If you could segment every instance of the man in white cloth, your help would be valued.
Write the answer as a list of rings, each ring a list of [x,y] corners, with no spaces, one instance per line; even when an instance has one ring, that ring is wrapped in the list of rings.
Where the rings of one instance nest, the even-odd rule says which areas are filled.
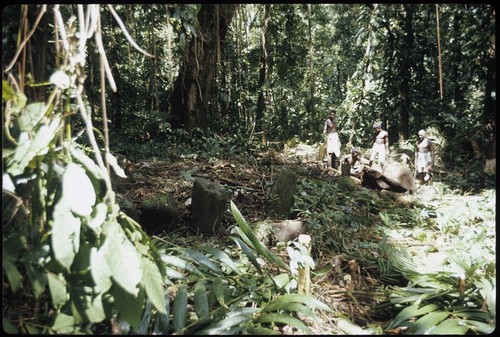
[[[341,144],[339,136],[337,130],[337,125],[335,121],[336,110],[331,110],[327,119],[325,120],[323,132],[327,137],[326,144],[327,142],[328,168],[332,168],[337,169],[337,160],[340,156],[340,150]]]
[[[382,129],[380,122],[376,122],[373,126],[374,131],[373,136],[373,143],[369,166],[371,166],[378,155],[378,161],[380,165],[382,173],[384,173],[386,156],[388,152],[389,143],[388,138],[388,132]]]
[[[418,130],[418,139],[416,145],[417,149],[416,172],[421,186],[428,182],[431,183],[431,177],[432,167],[434,162],[433,153],[433,149],[431,141],[427,138],[425,130]]]

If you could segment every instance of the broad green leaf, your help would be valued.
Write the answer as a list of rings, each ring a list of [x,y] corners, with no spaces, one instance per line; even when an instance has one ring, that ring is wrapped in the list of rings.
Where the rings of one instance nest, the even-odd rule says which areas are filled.
[[[173,306],[173,324],[174,332],[179,332],[185,327],[187,315],[187,289],[186,285],[182,284],[179,288],[175,296]]]
[[[416,321],[411,324],[409,330],[406,332],[409,334],[417,334],[415,335],[427,334],[438,324],[444,320],[449,316],[449,312],[445,311],[433,311],[416,320]]]
[[[409,319],[409,318],[416,317],[438,310],[438,306],[435,304],[430,304],[423,307],[419,308],[420,305],[418,301],[410,306],[406,307],[402,310],[399,313],[391,322],[387,327],[385,331],[398,327],[403,322]]]
[[[290,268],[285,262],[275,255],[260,242],[246,221],[241,214],[239,210],[236,206],[232,200],[230,202],[231,207],[231,211],[239,226],[241,230],[245,235],[251,242],[254,249],[261,255],[270,262],[278,265],[288,271]]]
[[[251,262],[262,275],[262,270],[256,258],[256,257],[250,249],[241,239],[233,237],[231,237],[236,243],[243,251],[249,259]]]
[[[99,179],[103,179],[102,173],[101,170],[98,165],[81,150],[74,145],[73,144],[69,144],[66,146],[69,146],[70,152],[74,159],[80,163],[85,169],[88,172],[94,176],[94,178]]]
[[[138,296],[135,296],[126,291],[121,287],[115,284],[111,289],[115,303],[121,319],[127,322],[136,330],[139,326],[143,309],[143,301],[144,299],[142,295],[143,292],[139,292]]]
[[[52,301],[52,303],[57,309],[64,305],[67,301],[66,281],[61,274],[56,275],[51,273],[47,274],[48,283]]]
[[[112,286],[111,275],[111,270],[106,261],[105,256],[105,249],[99,249],[98,251],[96,247],[92,247],[90,254],[90,270],[92,278],[97,288],[100,292],[104,293],[108,291]]]
[[[151,320],[151,315],[152,303],[148,301],[145,307],[143,316],[136,331],[138,335],[143,335],[147,334],[148,330]]]
[[[171,266],[178,268],[182,270],[185,270],[195,274],[199,276],[204,276],[204,274],[200,271],[193,265],[187,261],[178,257],[173,255],[161,254],[161,259],[166,265]]]
[[[195,284],[194,291],[194,306],[195,312],[198,318],[201,318],[209,314],[209,307],[207,291],[205,285],[204,281],[199,281]]]
[[[172,268],[167,268],[166,274],[167,272],[167,276],[169,279],[178,280],[183,280],[187,277],[185,275]]]
[[[22,111],[19,117],[18,116],[18,121],[20,129],[27,132],[31,132],[44,116],[47,110],[47,106],[43,103],[32,103],[27,106]]]
[[[226,306],[225,305],[224,286],[223,285],[222,279],[219,277],[218,277],[214,279],[211,289],[217,300],[222,306]]]
[[[27,274],[32,286],[33,292],[35,296],[35,299],[39,299],[42,294],[44,293],[46,284],[47,284],[46,274],[40,269],[39,268],[35,268],[30,262],[28,262],[24,264],[26,269]]]
[[[15,264],[10,261],[9,260],[4,258],[3,261],[3,268],[6,274],[10,286],[13,293],[17,292],[22,286],[23,275],[20,273]]]
[[[188,248],[177,247],[173,250],[176,250],[184,254],[192,260],[206,267],[211,271],[218,275],[222,275],[222,272],[220,270],[211,260],[201,253]]]
[[[362,328],[348,320],[341,317],[337,319],[336,320],[337,326],[339,330],[341,330],[344,334],[349,335],[362,335],[369,334],[362,329]]]
[[[166,302],[165,310],[166,314],[158,313],[157,313],[153,330],[153,334],[160,335],[164,335],[168,334],[169,323],[170,321],[169,317],[170,311],[170,297],[167,290],[164,296],[165,304]]]
[[[123,169],[119,165],[116,157],[110,153],[108,151],[105,156],[106,159],[109,164],[113,169],[117,176],[121,177],[122,178],[127,178],[127,177]]]
[[[139,290],[137,287],[142,278],[141,260],[134,246],[124,235],[119,224],[115,222],[109,224],[109,229],[103,249],[105,249],[105,258],[107,263],[110,268],[113,279],[126,291],[133,295],[137,295]]]
[[[286,273],[282,273],[273,277],[273,280],[277,288],[280,289],[284,288],[285,286],[289,284],[292,279],[291,279],[290,275]]]
[[[487,305],[487,309],[492,317],[496,317],[496,280],[489,280],[484,278],[474,283],[478,289],[483,299]]]
[[[61,119],[57,116],[53,116],[49,125],[41,125],[32,141],[26,132],[22,132],[19,137],[19,146],[17,146],[13,156],[12,162],[8,163],[7,172],[11,174],[15,177],[23,173],[25,169],[36,156],[45,154],[48,150],[48,146],[55,137],[61,123],[60,124]]]
[[[206,328],[199,331],[197,334],[210,335],[229,334],[231,330],[233,334],[238,330],[241,330],[241,327],[237,328],[243,323],[248,322],[253,320],[253,315],[257,309],[253,308],[242,308],[237,310],[229,312],[225,318],[221,320],[211,324]],[[232,330],[231,329],[236,327],[236,330]]]
[[[471,320],[465,320],[464,322],[469,325],[470,328],[474,333],[479,334],[489,334],[493,333],[496,327],[496,325],[494,324],[490,324],[483,322]]]
[[[90,287],[85,287],[75,286],[70,288],[70,297],[74,308],[78,313],[82,320],[82,322],[86,322],[97,323],[101,322],[105,319],[105,315],[102,300],[102,293],[95,294]]]
[[[98,228],[105,222],[108,211],[108,209],[107,205],[103,202],[101,202],[94,207],[94,212],[86,219],[88,219],[87,223],[88,227],[93,228],[91,229],[96,229]]]
[[[142,269],[143,271],[142,282],[147,294],[149,299],[155,307],[158,312],[165,314],[165,303],[163,291],[162,286],[163,283],[161,275],[158,268],[154,262],[144,256],[142,259]]]
[[[203,246],[199,249],[201,250],[211,254],[216,257],[222,262],[224,263],[232,270],[237,274],[241,273],[239,269],[230,257],[223,251],[219,249],[208,246]]]
[[[58,313],[51,328],[51,329],[59,334],[73,334],[75,330],[75,324],[74,317],[72,316],[61,313]]]
[[[465,325],[463,320],[455,318],[451,319],[447,319],[443,321],[436,326],[429,330],[429,335],[443,335],[447,334],[460,335],[465,335],[470,328],[466,325]]]
[[[270,323],[275,324],[279,323],[286,324],[299,329],[303,331],[308,334],[310,333],[310,330],[302,321],[287,314],[268,313],[263,315],[256,319],[256,322],[261,323]]]
[[[267,305],[262,309],[262,312],[265,312],[281,310],[287,310],[288,306],[292,303],[302,303],[311,306],[320,310],[331,312],[333,310],[326,305],[326,304],[322,302],[310,295],[302,294],[285,294],[274,299]]]
[[[81,220],[73,215],[67,203],[67,199],[60,199],[54,209],[53,216],[51,243],[53,253],[55,258],[65,269],[69,271],[72,263],[73,263],[75,256],[80,247],[80,236]]]
[[[6,80],[2,80],[2,99],[5,100],[9,100],[13,98],[15,94],[14,93],[14,92]]]
[[[15,193],[15,186],[9,174],[7,173],[3,173],[2,180],[2,189],[9,192],[14,193]]]
[[[63,193],[62,198],[66,199],[67,202],[74,213],[80,216],[87,216],[91,214],[94,205],[96,201],[96,194],[91,181],[83,168],[78,165],[73,163],[69,163],[63,176]]]
[[[246,329],[246,333],[247,333],[250,335],[255,335],[253,336],[262,335],[280,335],[280,333],[279,332],[272,329],[267,328],[263,327],[256,326],[254,327],[250,327]]]

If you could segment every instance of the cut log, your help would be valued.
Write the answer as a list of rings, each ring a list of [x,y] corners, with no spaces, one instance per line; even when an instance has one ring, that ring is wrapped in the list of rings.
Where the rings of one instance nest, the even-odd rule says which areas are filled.
[[[371,168],[365,165],[361,177],[361,184],[362,186],[377,190],[387,190],[399,193],[404,193],[408,191],[408,189],[395,180],[386,176],[379,171]]]

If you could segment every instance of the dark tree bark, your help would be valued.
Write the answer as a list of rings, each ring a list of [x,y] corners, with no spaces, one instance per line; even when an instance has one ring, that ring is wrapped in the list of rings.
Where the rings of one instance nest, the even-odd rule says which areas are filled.
[[[184,128],[190,133],[195,128],[199,127],[206,130],[206,115],[204,107],[208,104],[209,95],[214,82],[221,42],[225,39],[229,26],[237,8],[238,4],[203,4],[198,15],[198,21],[200,25],[200,30],[194,38],[187,43],[179,74],[175,82],[170,107],[170,120],[174,128]]]
[[[400,99],[399,114],[400,119],[399,128],[399,140],[402,141],[408,139],[409,131],[409,120],[410,92],[411,74],[409,70],[413,68],[413,64],[411,52],[413,49],[414,42],[413,21],[413,7],[410,5],[405,5],[405,18],[404,27],[406,34],[402,50],[403,57],[400,76],[401,78],[399,88]]]
[[[256,129],[259,131],[264,131],[261,128],[262,120],[264,116],[265,109],[265,105],[264,86],[266,81],[266,77],[268,65],[266,45],[267,37],[267,27],[269,19],[268,16],[268,11],[269,5],[265,4],[263,7],[263,20],[261,36],[261,66],[259,72],[259,80],[258,84],[259,90],[256,115]]]

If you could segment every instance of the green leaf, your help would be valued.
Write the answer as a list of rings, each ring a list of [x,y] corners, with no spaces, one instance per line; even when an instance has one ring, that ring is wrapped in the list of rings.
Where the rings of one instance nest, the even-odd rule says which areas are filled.
[[[135,296],[126,291],[120,286],[115,284],[111,289],[115,303],[121,319],[127,322],[135,329],[139,327],[142,311],[143,313],[143,292],[139,292],[138,296]]]
[[[409,306],[404,308],[391,322],[387,327],[385,331],[398,327],[403,322],[413,317],[417,317],[428,313],[434,311],[438,310],[438,306],[435,304],[430,304],[423,307],[419,309],[419,301]]]
[[[173,249],[176,250],[184,254],[190,258],[192,260],[206,267],[211,271],[218,275],[222,275],[221,271],[211,260],[201,253],[188,248],[177,247]]]
[[[418,319],[418,320],[411,324],[409,330],[406,332],[409,334],[414,334],[418,335],[423,334],[427,334],[438,324],[444,320],[449,316],[449,312],[445,311],[434,311],[429,313]]]
[[[5,100],[9,100],[13,98],[15,94],[14,93],[14,92],[6,80],[2,80],[2,99]]]
[[[281,310],[287,310],[288,306],[292,303],[301,303],[306,304],[323,311],[331,312],[333,310],[324,303],[318,300],[311,295],[301,294],[285,294],[274,299],[267,305],[262,309],[262,312],[265,312]]]
[[[69,271],[72,263],[73,263],[75,256],[80,247],[80,239],[81,219],[74,217],[67,203],[67,199],[60,199],[56,205],[53,212],[52,234],[51,237],[52,249],[55,258],[65,269]]]
[[[259,272],[261,274],[262,274],[262,270],[256,258],[256,257],[250,249],[241,239],[233,237],[231,237],[236,243],[243,251],[249,259],[251,262]]]
[[[127,178],[127,177],[124,171],[119,165],[116,157],[111,154],[112,153],[107,152],[105,157],[110,166],[112,167],[117,176],[121,177],[122,178]]]
[[[253,247],[259,254],[270,262],[279,266],[285,269],[285,270],[289,270],[290,268],[286,263],[275,255],[260,242],[246,221],[243,217],[238,209],[232,200],[230,202],[231,207],[231,211],[239,226],[242,231],[245,235],[251,242]]]
[[[91,214],[94,205],[96,201],[96,194],[91,181],[83,168],[78,165],[73,163],[69,163],[62,178],[63,192],[62,198],[66,199],[67,202],[73,212],[80,216],[87,216]]]
[[[35,269],[31,264],[27,263],[26,264],[26,270],[27,274],[32,286],[34,295],[35,295],[35,299],[39,299],[45,290],[45,287],[47,283],[46,275],[41,269],[37,268]]]
[[[445,320],[434,327],[429,331],[429,335],[442,335],[446,334],[451,335],[465,335],[470,328],[466,325],[465,325],[463,320],[455,318]]]
[[[286,273],[282,273],[282,274],[277,275],[272,278],[277,288],[280,289],[284,288],[287,285],[292,281],[292,279],[290,275]]]
[[[210,335],[226,334],[230,333],[234,333],[238,330],[240,330],[243,328],[237,328],[243,323],[252,321],[254,313],[259,309],[255,308],[242,308],[231,312],[227,313],[226,318],[219,321],[211,324],[207,327],[197,332],[197,334]],[[236,327],[235,331],[229,330]]]
[[[47,106],[43,103],[32,103],[27,106],[22,111],[19,117],[18,116],[18,121],[20,129],[27,132],[31,132],[44,116],[47,111]]]
[[[32,141],[27,132],[22,132],[19,136],[19,144],[16,148],[11,162],[8,163],[6,171],[15,177],[22,174],[25,169],[36,156],[47,153],[49,144],[54,138],[60,126],[60,118],[55,116],[52,120],[49,126],[41,125]]]
[[[201,250],[211,254],[216,257],[222,262],[224,263],[232,270],[237,274],[241,274],[241,272],[239,269],[230,257],[223,251],[219,249],[208,246],[203,246],[199,249]]]
[[[495,324],[490,324],[482,322],[471,320],[465,320],[464,322],[469,325],[470,329],[475,333],[478,334],[492,334],[496,327]]]
[[[168,291],[165,292],[164,299],[166,304],[165,309],[166,314],[158,313],[156,316],[155,322],[153,330],[153,334],[160,335],[164,335],[168,334],[169,323],[170,321],[169,317],[170,311],[170,297]]]
[[[65,143],[69,148],[72,157],[84,167],[86,171],[93,175],[95,179],[103,179],[102,173],[101,170],[98,165],[81,150],[71,143],[69,144]]]
[[[348,320],[341,317],[336,320],[336,321],[338,329],[341,330],[344,334],[349,335],[363,335],[367,334],[362,328]]]
[[[162,287],[163,281],[160,273],[158,268],[154,262],[147,258],[143,257],[142,260],[142,268],[143,272],[142,281],[143,284],[149,299],[155,307],[160,313],[165,314],[165,306],[166,306]]]
[[[162,254],[161,256],[161,260],[168,266],[172,266],[195,274],[199,276],[204,276],[204,274],[200,271],[193,265],[185,260],[173,255]]]
[[[51,329],[59,334],[73,334],[75,330],[75,321],[73,316],[70,316],[62,313],[58,313],[51,328]]]
[[[175,295],[173,307],[173,324],[174,332],[179,332],[185,327],[187,314],[187,288],[185,284],[181,284],[179,288],[176,295]]]
[[[270,313],[262,316],[256,319],[256,322],[261,323],[270,323],[274,324],[281,323],[297,328],[309,334],[310,330],[302,321],[287,314]]]
[[[82,318],[83,322],[98,323],[102,322],[105,318],[104,308],[102,301],[102,294],[95,295],[92,290],[87,287],[70,287],[70,297],[73,303],[73,307],[79,314]]]
[[[23,277],[22,275],[17,268],[14,263],[13,263],[7,259],[3,259],[3,267],[10,285],[12,292],[14,293],[22,287],[22,283]]]
[[[66,281],[61,274],[56,275],[48,272],[47,276],[49,288],[52,300],[52,304],[58,309],[62,306],[68,301],[66,287]]]
[[[98,249],[92,246],[90,254],[90,270],[92,278],[98,290],[103,293],[106,292],[110,289],[112,285],[111,276],[111,270],[108,265],[105,258],[105,249],[96,250]]]
[[[109,230],[103,247],[105,254],[105,260],[110,268],[113,279],[126,291],[133,295],[137,295],[139,290],[137,287],[142,278],[141,260],[136,249],[130,241],[125,236],[121,229],[120,224],[113,222],[109,224]]]
[[[224,288],[223,285],[222,279],[219,277],[218,277],[214,279],[214,280],[211,288],[218,302],[223,306],[225,306]]]
[[[194,306],[195,312],[198,318],[200,319],[205,316],[209,314],[209,307],[207,291],[205,285],[204,281],[199,281],[195,284],[194,291]]]

